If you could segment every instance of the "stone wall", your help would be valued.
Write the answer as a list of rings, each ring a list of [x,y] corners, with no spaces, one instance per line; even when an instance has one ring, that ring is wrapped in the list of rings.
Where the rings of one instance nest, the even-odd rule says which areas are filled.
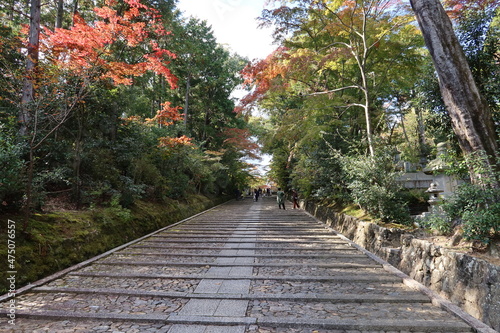
[[[465,311],[500,332],[500,267],[462,253],[455,253],[433,244],[425,240],[418,239],[412,234],[396,228],[385,228],[369,222],[363,222],[353,217],[337,213],[332,209],[309,202],[302,203],[302,207],[332,228],[366,249],[388,262],[415,280],[421,283],[462,308]]]

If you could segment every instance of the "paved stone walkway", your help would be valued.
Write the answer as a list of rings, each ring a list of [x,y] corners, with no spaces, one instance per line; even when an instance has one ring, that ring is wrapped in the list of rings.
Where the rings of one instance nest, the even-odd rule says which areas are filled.
[[[14,326],[7,325],[6,311],[1,309],[0,332],[88,332],[247,333],[254,332],[319,333],[474,332],[471,328],[454,316],[432,305],[429,298],[405,286],[401,279],[389,273],[380,265],[300,210],[279,210],[274,198],[262,198],[258,203],[248,199],[223,205],[169,228],[163,230],[83,265],[17,296],[17,317]]]

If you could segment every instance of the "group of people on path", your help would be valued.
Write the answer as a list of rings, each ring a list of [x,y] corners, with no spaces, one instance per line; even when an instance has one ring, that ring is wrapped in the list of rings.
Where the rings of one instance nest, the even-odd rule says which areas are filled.
[[[280,209],[286,209],[285,206],[286,195],[284,191],[280,188],[278,188],[277,195],[277,200],[279,208]],[[258,189],[254,189],[253,192],[253,199],[257,202],[259,198],[263,195],[271,196],[271,192],[269,188],[265,190],[265,192],[260,188]],[[299,209],[298,196],[298,192],[294,189],[292,189],[291,193],[291,197],[293,205],[293,209]],[[236,196],[237,200],[241,197],[241,193],[238,189]]]
[[[271,196],[271,192],[269,188],[268,188],[264,191],[260,188],[256,189],[254,189],[254,191],[253,195],[254,201],[258,201],[259,197],[261,197],[263,195]]]
[[[285,192],[280,188],[278,188],[277,196],[277,200],[279,208],[285,210]],[[293,209],[297,209],[299,208],[298,199],[298,195],[297,191],[293,189],[292,192],[292,197]]]

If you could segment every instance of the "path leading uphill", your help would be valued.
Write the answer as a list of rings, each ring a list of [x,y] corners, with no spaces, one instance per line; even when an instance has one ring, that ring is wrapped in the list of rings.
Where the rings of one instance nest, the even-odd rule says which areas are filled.
[[[169,228],[164,229],[81,265],[17,296],[15,326],[8,325],[5,308],[1,309],[0,332],[157,332],[180,333],[319,332],[323,333],[470,332],[474,331],[458,318],[432,305],[429,298],[405,286],[400,278],[389,273],[379,264],[301,210],[279,210],[274,198],[262,198],[258,203],[247,199],[222,205]]]

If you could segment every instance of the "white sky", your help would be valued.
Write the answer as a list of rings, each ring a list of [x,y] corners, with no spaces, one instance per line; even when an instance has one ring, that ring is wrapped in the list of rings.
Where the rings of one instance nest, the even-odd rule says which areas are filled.
[[[212,28],[219,44],[227,45],[232,51],[251,60],[256,58],[263,59],[277,47],[272,44],[271,30],[258,29],[258,23],[255,19],[260,16],[266,0],[179,0],[178,7],[186,17],[192,16],[207,21]]]

